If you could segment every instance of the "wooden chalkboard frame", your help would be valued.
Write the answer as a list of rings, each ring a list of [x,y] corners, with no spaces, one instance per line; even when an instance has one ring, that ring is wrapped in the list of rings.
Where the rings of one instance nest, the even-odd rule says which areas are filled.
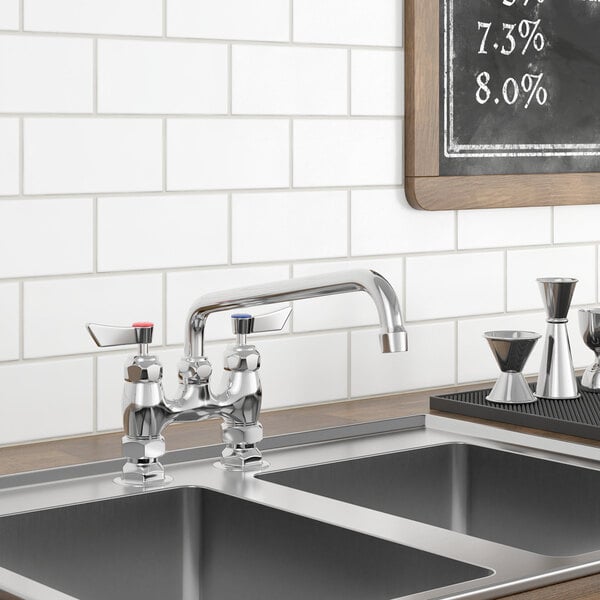
[[[405,187],[408,201],[414,208],[426,210],[439,210],[592,204],[600,202],[600,173],[566,173],[523,175],[439,176],[440,126],[439,84],[440,78],[440,0],[405,0],[405,76],[406,80],[405,145]]]

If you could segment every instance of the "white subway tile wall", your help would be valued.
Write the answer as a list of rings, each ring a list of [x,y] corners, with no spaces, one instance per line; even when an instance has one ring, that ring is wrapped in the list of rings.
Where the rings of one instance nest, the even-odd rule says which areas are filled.
[[[406,317],[412,321],[502,312],[504,308],[504,257],[502,252],[486,252],[428,256],[407,258],[406,272]]]
[[[351,50],[351,114],[359,116],[382,116],[401,116],[404,112],[404,55],[403,51],[361,50]]]
[[[0,336],[0,360],[4,361],[15,360],[19,359],[19,343],[20,299],[19,284],[15,282],[13,283],[4,283],[0,284],[0,331],[2,332]]]
[[[0,112],[89,113],[93,111],[93,41],[89,39],[20,35],[0,37]]]
[[[380,46],[402,46],[402,2],[395,0],[293,0],[293,41],[298,42],[310,42],[317,43]]]
[[[228,50],[226,44],[204,44],[180,42],[113,40],[103,40],[98,41],[98,110],[103,113],[184,114],[226,114],[228,99]]]
[[[289,40],[290,30],[289,2],[280,0],[168,0],[166,20],[167,26],[167,35],[176,37],[283,42]]]
[[[163,19],[162,0],[24,0],[24,31],[36,31],[143,36],[161,36],[163,31]]]
[[[78,273],[91,273],[94,268],[93,259],[94,251],[93,237],[94,223],[93,202],[91,198],[41,199],[13,199],[0,202],[0,278],[9,278]]]
[[[369,267],[387,276],[398,292],[409,326],[410,352],[383,356],[379,351],[376,312],[364,293],[295,303],[293,316],[281,333],[259,336],[266,409],[332,401],[489,379],[498,372],[481,334],[487,329],[522,328],[543,332],[544,322],[535,277],[550,275],[579,277],[570,326],[575,365],[582,366],[594,358],[577,333],[576,307],[598,303],[600,229],[597,225],[598,206],[429,213],[410,209],[403,190],[403,131],[404,97],[402,0],[24,0],[0,0],[0,380],[9,400],[0,405],[0,444],[118,429],[124,349],[98,351],[84,330],[86,321],[126,324],[142,319],[156,322],[154,348],[165,363],[167,392],[174,393],[187,309],[195,297],[217,290],[339,270]],[[209,317],[206,348],[218,377],[225,345],[231,341],[229,313]],[[530,374],[538,370],[539,346],[526,367]],[[283,306],[274,305],[255,309],[263,313]],[[40,377],[26,377],[33,367]]]
[[[282,46],[273,47],[258,45],[238,45],[233,48],[232,77],[232,109],[235,114],[287,115],[291,114],[310,115],[346,115],[348,110],[348,82],[347,72],[348,52],[341,49],[317,48],[298,48]]]
[[[0,118],[0,195],[14,195],[19,193],[19,181],[20,177],[19,168],[20,163],[19,132],[19,119],[13,118]]]
[[[288,187],[290,172],[289,147],[290,127],[286,119],[205,119],[181,119],[169,120],[167,124],[166,162],[167,166],[167,189],[174,190],[260,188],[277,188]]]
[[[130,192],[157,191],[163,189],[162,162],[163,135],[161,119],[156,118],[139,119],[105,118],[91,118],[24,118],[23,150],[24,156],[24,193],[29,194],[88,193],[125,191]]]
[[[445,251],[454,250],[456,242],[455,225],[455,214],[451,211],[426,212],[414,210],[408,204],[403,189],[371,189],[351,191],[351,252],[353,256],[377,255]]]
[[[494,248],[512,246],[547,245],[552,242],[552,208],[521,208],[461,211],[458,214],[458,249],[468,249]]]
[[[225,194],[203,195],[121,197],[98,198],[97,216],[98,228],[98,271],[119,271],[228,264],[228,200]],[[197,235],[200,222],[203,229],[203,235]],[[142,238],[147,242],[140,244]]]
[[[347,219],[347,192],[287,192],[286,193],[244,194],[234,194],[232,210],[233,262],[238,263],[309,259],[346,256],[348,244]]]
[[[600,217],[600,205],[590,205],[588,206],[564,206],[555,208],[554,229],[554,240],[556,244],[583,242],[595,242],[600,237],[598,233],[598,224]]]
[[[0,438],[4,444],[16,443],[25,440],[79,435],[92,432],[94,428],[94,419],[93,402],[94,392],[93,359],[84,357],[68,360],[60,360],[8,365],[2,367],[3,400],[2,415],[0,422]],[[57,390],[56,395],[51,396],[48,390]]]
[[[0,29],[5,30],[19,30],[19,24],[20,0],[0,0]]]
[[[262,373],[264,409],[295,406],[346,399],[348,395],[348,337],[346,332],[305,336],[285,337],[280,340],[260,341],[261,362],[273,365]]]
[[[310,119],[295,121],[293,131],[293,185],[299,187],[397,185],[402,184],[402,131],[401,122],[397,120],[371,120],[349,119],[341,120]]]

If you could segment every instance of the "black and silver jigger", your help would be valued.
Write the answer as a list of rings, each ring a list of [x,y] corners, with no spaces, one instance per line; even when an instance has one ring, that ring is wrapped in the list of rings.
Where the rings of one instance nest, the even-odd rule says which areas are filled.
[[[524,366],[541,334],[525,331],[491,331],[484,334],[488,342],[501,371],[500,375],[494,387],[486,399],[491,402],[506,404],[520,404],[531,403],[537,400],[534,396],[522,373]]]

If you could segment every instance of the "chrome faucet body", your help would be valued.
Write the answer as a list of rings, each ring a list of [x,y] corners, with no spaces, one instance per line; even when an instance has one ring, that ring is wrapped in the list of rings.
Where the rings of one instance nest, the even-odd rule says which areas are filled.
[[[228,310],[358,291],[368,292],[377,309],[381,328],[380,333],[381,351],[387,353],[407,350],[407,335],[403,325],[400,305],[394,289],[384,277],[370,270],[354,270],[310,277],[300,278],[206,294],[194,302],[187,317],[185,335],[185,354],[179,364],[179,388],[175,398],[169,400],[164,393],[162,382],[163,369],[157,357],[149,354],[148,347],[152,337],[152,323],[136,323],[129,327],[115,327],[88,323],[88,329],[97,345],[102,347],[129,344],[139,344],[138,352],[126,363],[123,399],[123,416],[124,422],[123,453],[126,460],[119,482],[126,485],[141,486],[164,483],[166,479],[164,469],[158,459],[165,454],[164,428],[176,421],[194,421],[217,417],[222,418],[222,433],[225,446],[219,465],[224,469],[242,471],[264,468],[265,464],[257,445],[263,438],[262,426],[259,421],[262,397],[262,389],[259,375],[260,355],[255,346],[247,343],[246,336],[254,333],[281,330],[292,312],[290,308],[255,317],[248,314],[232,315],[233,333],[237,335],[236,343],[226,350],[224,383],[217,389],[211,384],[212,366],[204,354],[204,332],[207,319],[213,313]]]

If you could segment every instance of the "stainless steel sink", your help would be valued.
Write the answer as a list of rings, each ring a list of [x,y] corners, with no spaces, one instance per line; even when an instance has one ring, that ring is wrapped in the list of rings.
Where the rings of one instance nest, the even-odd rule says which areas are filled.
[[[198,487],[171,490],[39,511],[0,518],[0,564],[4,567],[80,599],[126,598],[150,600],[231,600],[238,597],[247,600],[304,600],[311,598],[342,600],[386,600],[489,575],[491,571]]]
[[[453,443],[260,475],[261,479],[320,495],[515,547],[547,555],[576,555],[600,549],[600,472],[505,451],[466,444]]]
[[[170,453],[164,461],[174,481],[163,489],[142,491],[115,486],[112,479],[122,468],[119,460],[0,477],[0,589],[27,600],[90,600],[110,598],[181,600],[315,598],[322,600],[489,600],[600,571],[600,449],[429,415],[413,417],[268,438],[261,443],[271,467],[261,473],[235,473],[213,468],[221,447],[198,448]]]

